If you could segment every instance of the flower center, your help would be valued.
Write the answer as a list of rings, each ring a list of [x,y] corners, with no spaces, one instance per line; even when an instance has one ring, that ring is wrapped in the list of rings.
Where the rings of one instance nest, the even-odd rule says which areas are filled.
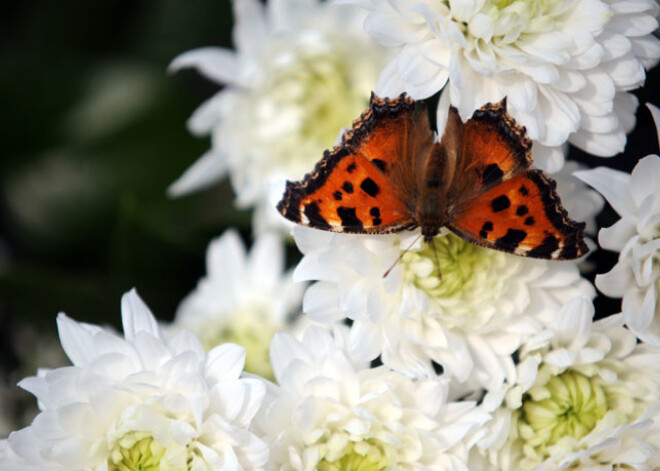
[[[535,0],[491,0],[491,4],[495,6],[499,9],[501,10],[509,6],[514,3],[519,2],[523,4],[528,3],[528,4]]]
[[[456,298],[461,297],[472,289],[475,279],[474,275],[486,264],[491,256],[488,250],[467,242],[452,234],[437,236],[432,242],[423,244],[422,249],[417,251],[407,251],[402,260],[405,267],[407,281],[428,294],[431,298]]]
[[[250,373],[256,374],[270,380],[274,379],[269,357],[269,348],[270,342],[276,330],[272,322],[257,308],[252,309],[246,309],[234,313],[220,325],[199,334],[206,351],[224,343],[234,343],[246,348],[246,358],[244,370]]]
[[[591,432],[608,411],[608,403],[606,393],[595,379],[576,372],[569,371],[557,376],[552,377],[544,387],[545,393],[542,398],[535,400],[527,395],[522,407],[521,422],[521,435],[527,444],[538,449],[542,453],[544,448],[556,443],[563,437],[569,436],[578,440]]]
[[[332,461],[327,457],[318,463],[316,469],[320,471],[384,471],[390,468],[386,457],[381,446],[376,442],[372,440],[366,440],[359,442],[351,443],[345,447],[341,456],[336,459],[330,458]]]
[[[108,471],[158,471],[160,468],[161,460],[167,449],[161,445],[150,436],[143,433],[136,432],[125,435],[118,443],[116,447],[112,450],[110,458],[108,460]]]
[[[302,165],[306,169],[311,159],[316,160],[323,151],[332,147],[342,127],[349,126],[367,105],[370,91],[379,73],[380,63],[372,60],[368,51],[364,51],[364,57],[358,57],[359,47],[344,44],[339,41],[328,44],[311,40],[293,49],[275,54],[270,60],[270,68],[264,73],[268,78],[253,102],[254,128],[258,135],[259,142],[267,153],[274,158],[273,167],[281,167],[282,163]]]

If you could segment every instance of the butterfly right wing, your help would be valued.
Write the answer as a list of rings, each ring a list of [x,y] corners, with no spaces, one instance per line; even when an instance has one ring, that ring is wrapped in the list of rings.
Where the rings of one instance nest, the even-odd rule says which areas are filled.
[[[577,259],[589,251],[584,241],[584,223],[578,223],[570,219],[562,205],[556,190],[556,182],[538,170],[527,170],[489,189],[456,212],[448,225],[449,229],[466,240],[479,245],[519,255],[537,258],[559,260]]]
[[[531,140],[527,137],[525,128],[517,124],[506,111],[506,98],[498,103],[489,103],[474,112],[473,116],[464,124],[455,108],[450,107],[446,128],[441,143],[445,148],[450,160],[455,159],[455,170],[447,181],[451,181],[449,192],[454,204],[459,206],[496,185],[525,171],[532,164],[531,147]]]
[[[475,112],[462,128],[462,138],[456,172],[450,191],[451,206],[448,228],[470,242],[494,249],[525,256],[546,259],[574,259],[583,256],[588,250],[583,238],[583,224],[571,220],[562,206],[556,191],[556,183],[538,170],[530,170],[531,159],[531,141],[526,135],[525,128],[517,124],[506,110],[506,99],[499,103],[486,105]],[[450,110],[449,123],[459,120],[457,112]]]
[[[429,127],[425,108],[416,109],[414,101],[402,95],[396,99],[382,99],[372,95],[370,106],[344,135],[341,144],[331,152],[327,152],[312,172],[299,182],[287,182],[285,193],[277,208],[288,219],[299,224],[336,232],[367,233],[383,233],[400,231],[417,225],[414,216],[417,192],[414,170],[418,156],[433,145],[433,137]]]

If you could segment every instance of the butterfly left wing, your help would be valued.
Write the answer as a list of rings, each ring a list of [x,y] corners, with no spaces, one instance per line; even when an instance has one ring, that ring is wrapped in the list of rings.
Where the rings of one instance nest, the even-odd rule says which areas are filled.
[[[395,99],[379,98],[372,95],[370,106],[343,136],[342,144],[327,152],[313,171],[300,182],[287,182],[285,193],[277,208],[288,219],[299,224],[335,232],[366,233],[384,233],[398,231],[416,226],[413,212],[417,195],[414,177],[415,159],[429,150],[434,142],[425,108],[419,108],[414,101],[404,95]]]
[[[583,237],[584,223],[578,223],[570,219],[562,205],[556,190],[556,183],[538,170],[529,170],[494,186],[468,202],[462,207],[457,207],[447,227],[452,231],[463,238],[478,245],[519,255],[538,258],[560,260],[576,259],[589,252]]]
[[[376,166],[360,153],[355,154],[343,147],[327,153],[317,165],[314,171],[301,182],[287,182],[285,193],[277,208],[287,219],[302,225],[335,232],[362,233],[383,233],[399,231],[415,225],[411,219],[409,210],[392,185]]]

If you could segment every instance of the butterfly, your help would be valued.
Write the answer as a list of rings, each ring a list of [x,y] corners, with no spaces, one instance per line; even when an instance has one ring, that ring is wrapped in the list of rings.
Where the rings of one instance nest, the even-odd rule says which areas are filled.
[[[420,227],[425,242],[431,242],[443,227],[474,244],[522,256],[557,260],[576,259],[589,252],[583,237],[584,224],[570,220],[557,194],[555,181],[539,170],[531,169],[531,142],[524,127],[517,124],[507,112],[506,99],[480,107],[465,124],[454,107],[450,107],[444,132],[439,143],[435,141],[425,104],[415,101],[403,94],[396,99],[380,98],[372,94],[369,107],[342,136],[341,144],[324,154],[313,170],[298,182],[287,182],[285,192],[277,208],[284,217],[298,224],[328,231],[367,234],[393,233]]]

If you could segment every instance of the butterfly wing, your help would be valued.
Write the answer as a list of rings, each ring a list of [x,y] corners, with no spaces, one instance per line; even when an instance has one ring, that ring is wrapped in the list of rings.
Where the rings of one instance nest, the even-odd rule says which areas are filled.
[[[445,148],[450,161],[455,154],[455,172],[450,177],[449,193],[454,205],[461,206],[462,202],[472,200],[478,195],[526,170],[531,164],[531,140],[527,137],[525,128],[517,124],[507,112],[505,99],[498,103],[485,105],[475,112],[467,122],[463,124],[455,108],[450,107],[446,128],[441,143]]]
[[[587,253],[588,249],[583,238],[584,223],[577,223],[569,218],[561,203],[556,191],[556,183],[538,170],[528,170],[486,190],[468,204],[458,210],[447,227],[453,232],[465,239],[479,245],[519,255],[538,258],[561,260],[578,258]]]
[[[288,182],[283,198],[278,205],[278,210],[288,219],[299,224],[330,231],[360,233],[387,233],[415,227],[414,208],[417,195],[413,169],[416,164],[416,157],[431,148],[433,141],[425,108],[416,108],[415,102],[403,95],[396,99],[382,99],[372,95],[370,106],[344,135],[341,144],[325,154],[312,172],[299,182]]]

